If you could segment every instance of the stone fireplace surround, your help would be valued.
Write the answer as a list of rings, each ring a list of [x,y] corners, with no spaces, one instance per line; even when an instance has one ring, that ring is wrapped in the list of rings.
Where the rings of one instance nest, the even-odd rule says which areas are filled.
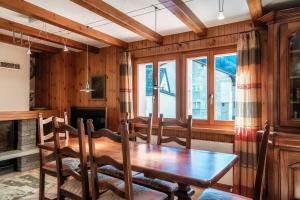
[[[0,156],[0,162],[16,159],[16,166],[15,166],[18,171],[26,171],[35,168],[39,167],[39,160],[37,144],[37,128],[36,119],[26,119],[22,120],[17,120],[17,129],[14,136],[17,143],[14,149],[8,147],[6,151],[4,151],[5,145],[9,144],[4,140],[12,140],[8,134],[14,134],[6,131],[14,131],[14,129],[10,128],[15,122],[14,120],[6,121],[0,121],[0,145],[1,149]]]
[[[39,113],[42,113],[43,117],[46,118],[53,116],[59,116],[58,111],[54,110],[37,110],[33,111],[8,111],[0,112],[0,163],[4,164],[10,161],[14,161],[15,166],[15,170],[22,171],[26,171],[35,168],[39,167],[39,151],[37,147],[37,117]],[[15,135],[14,135],[16,143],[13,148],[7,148],[5,152],[5,143],[1,144],[2,140],[12,139],[10,135],[2,133],[6,131],[11,130],[8,125],[14,123]]]

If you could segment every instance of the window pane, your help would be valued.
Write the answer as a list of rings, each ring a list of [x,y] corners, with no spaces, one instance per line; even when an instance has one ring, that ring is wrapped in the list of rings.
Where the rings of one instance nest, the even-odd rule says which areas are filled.
[[[164,115],[165,118],[176,118],[176,62],[174,61],[167,61],[163,62],[159,62],[159,86],[160,90],[159,95],[159,107],[160,113]]]
[[[234,54],[230,54],[216,55],[215,58],[215,120],[235,120],[235,94],[236,76],[237,56],[235,52]]]
[[[187,105],[188,113],[189,115],[193,115],[193,119],[199,119],[206,120],[208,119],[207,96],[207,76],[208,72],[207,63],[207,57],[199,57],[195,58],[191,58],[187,59]]]
[[[147,117],[151,112],[152,114],[152,105],[153,85],[153,66],[152,62],[147,64],[139,64],[138,67],[138,116],[140,116]]]

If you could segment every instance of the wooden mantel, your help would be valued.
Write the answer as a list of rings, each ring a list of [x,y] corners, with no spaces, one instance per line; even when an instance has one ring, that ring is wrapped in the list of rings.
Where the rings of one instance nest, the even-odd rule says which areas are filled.
[[[0,121],[18,120],[32,119],[36,119],[38,115],[38,113],[42,113],[44,117],[56,116],[58,115],[58,111],[54,110],[36,110],[34,111],[10,111],[0,112]]]

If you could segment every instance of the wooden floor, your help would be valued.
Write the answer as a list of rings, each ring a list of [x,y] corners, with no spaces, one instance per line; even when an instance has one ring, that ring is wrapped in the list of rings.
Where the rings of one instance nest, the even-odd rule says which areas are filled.
[[[27,174],[30,172],[13,172],[4,175],[0,175],[0,180],[7,179],[7,178],[12,179],[15,177]],[[39,195],[38,188],[34,193],[24,197],[18,198],[21,200],[37,200],[39,199]],[[197,200],[200,195],[201,194],[203,190],[200,188],[193,187],[195,190],[195,194],[194,194],[192,199],[195,200]],[[51,195],[56,193],[56,187],[51,187],[51,188],[47,190],[47,193]],[[38,173],[38,169],[37,169],[33,171],[35,171],[35,173]],[[48,177],[46,178],[51,178],[53,182],[53,178],[52,177]],[[0,193],[1,195],[1,190]]]

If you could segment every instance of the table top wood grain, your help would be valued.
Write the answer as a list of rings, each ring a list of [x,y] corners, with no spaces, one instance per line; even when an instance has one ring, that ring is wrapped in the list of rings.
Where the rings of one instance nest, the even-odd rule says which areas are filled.
[[[201,187],[209,187],[215,183],[229,171],[238,160],[238,156],[233,154],[224,153],[209,151],[164,146],[153,144],[147,144],[135,142],[130,142],[130,151],[132,170],[139,171],[145,173],[146,176],[158,178]],[[121,145],[105,138],[97,139],[95,146],[96,148],[96,156],[108,155],[122,163]],[[77,138],[70,138],[69,145],[77,152],[79,148]],[[53,143],[47,143],[43,145],[38,145],[42,148],[50,150],[53,149]],[[88,152],[88,143],[86,146]]]

